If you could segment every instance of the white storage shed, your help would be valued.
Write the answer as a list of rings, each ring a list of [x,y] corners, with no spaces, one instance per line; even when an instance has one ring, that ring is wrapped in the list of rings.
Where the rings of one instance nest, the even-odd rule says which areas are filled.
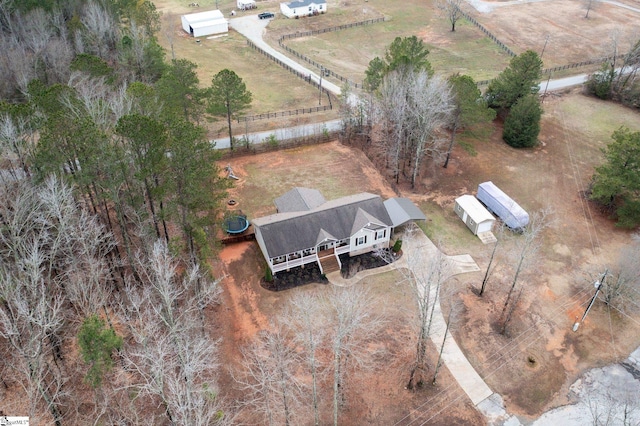
[[[327,11],[327,5],[326,0],[299,0],[286,3],[280,3],[281,13],[289,18],[295,18],[314,15],[324,13]]]
[[[454,211],[462,220],[473,233],[475,235],[485,232],[490,232],[496,219],[494,217],[473,195],[463,195],[455,199]]]
[[[224,17],[221,11],[217,10],[213,10],[209,11],[183,15],[182,16],[182,26],[185,32],[192,35],[194,37],[201,37],[211,35],[227,33],[228,31],[228,22]]]

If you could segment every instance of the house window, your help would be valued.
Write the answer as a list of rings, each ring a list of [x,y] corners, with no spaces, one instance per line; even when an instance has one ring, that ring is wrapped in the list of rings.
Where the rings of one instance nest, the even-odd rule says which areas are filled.
[[[456,211],[459,212],[461,211],[461,206],[458,204],[456,204],[455,207]]]
[[[386,229],[384,229],[384,230],[376,232],[376,240],[382,239],[386,237]]]
[[[321,5],[319,5],[319,9],[322,10],[323,6]]]
[[[312,11],[312,7],[310,5],[308,10],[311,11]]]
[[[361,245],[366,244],[367,240],[367,235],[359,237],[356,240],[356,246],[357,246]]]

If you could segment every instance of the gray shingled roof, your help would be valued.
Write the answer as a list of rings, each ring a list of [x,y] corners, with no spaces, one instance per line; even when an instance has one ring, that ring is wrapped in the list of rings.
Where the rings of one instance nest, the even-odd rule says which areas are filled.
[[[313,4],[313,3],[318,4],[326,4],[326,0],[300,0],[298,1],[294,1],[287,3],[286,3],[289,8],[294,9],[292,8],[304,7]]]
[[[426,217],[422,211],[408,198],[392,198],[385,201],[384,204],[395,227],[399,226],[411,220],[426,220]]]
[[[296,187],[274,200],[274,202],[278,213],[289,212],[293,212],[308,211],[320,206],[326,202],[319,190],[300,187]]]
[[[280,213],[260,218],[256,218],[252,222],[256,231],[262,235],[269,257],[274,257],[283,255],[316,246],[319,240],[323,241],[324,237],[332,236],[337,240],[348,238],[352,235],[352,230],[356,221],[362,225],[359,229],[368,223],[381,224],[392,227],[392,222],[382,201],[378,195],[367,193],[362,193],[329,201],[318,207],[309,211]]]

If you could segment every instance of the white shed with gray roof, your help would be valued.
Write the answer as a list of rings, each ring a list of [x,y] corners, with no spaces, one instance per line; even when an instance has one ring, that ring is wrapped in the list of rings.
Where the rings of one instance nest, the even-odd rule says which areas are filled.
[[[473,195],[464,195],[455,199],[454,210],[471,231],[476,235],[486,232],[490,232],[496,219]]]

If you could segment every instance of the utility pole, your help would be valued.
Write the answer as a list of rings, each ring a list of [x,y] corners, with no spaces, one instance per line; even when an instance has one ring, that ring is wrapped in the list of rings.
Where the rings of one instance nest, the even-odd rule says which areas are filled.
[[[541,102],[543,102],[546,96],[548,87],[550,82],[550,80],[552,76],[552,72],[549,72],[549,76],[547,81],[546,84],[544,92],[542,96],[542,98]]]
[[[550,36],[549,33],[546,37],[545,42],[543,46],[543,48],[540,55],[540,59],[542,60],[543,55],[546,48],[546,46],[548,42]]]
[[[590,302],[583,315],[582,318],[573,325],[573,332],[577,331],[581,323],[583,322],[594,303],[601,289],[605,282],[606,277],[608,274],[608,269],[605,269],[605,271],[600,279],[595,282],[594,285],[596,289],[595,293],[591,299]]]

